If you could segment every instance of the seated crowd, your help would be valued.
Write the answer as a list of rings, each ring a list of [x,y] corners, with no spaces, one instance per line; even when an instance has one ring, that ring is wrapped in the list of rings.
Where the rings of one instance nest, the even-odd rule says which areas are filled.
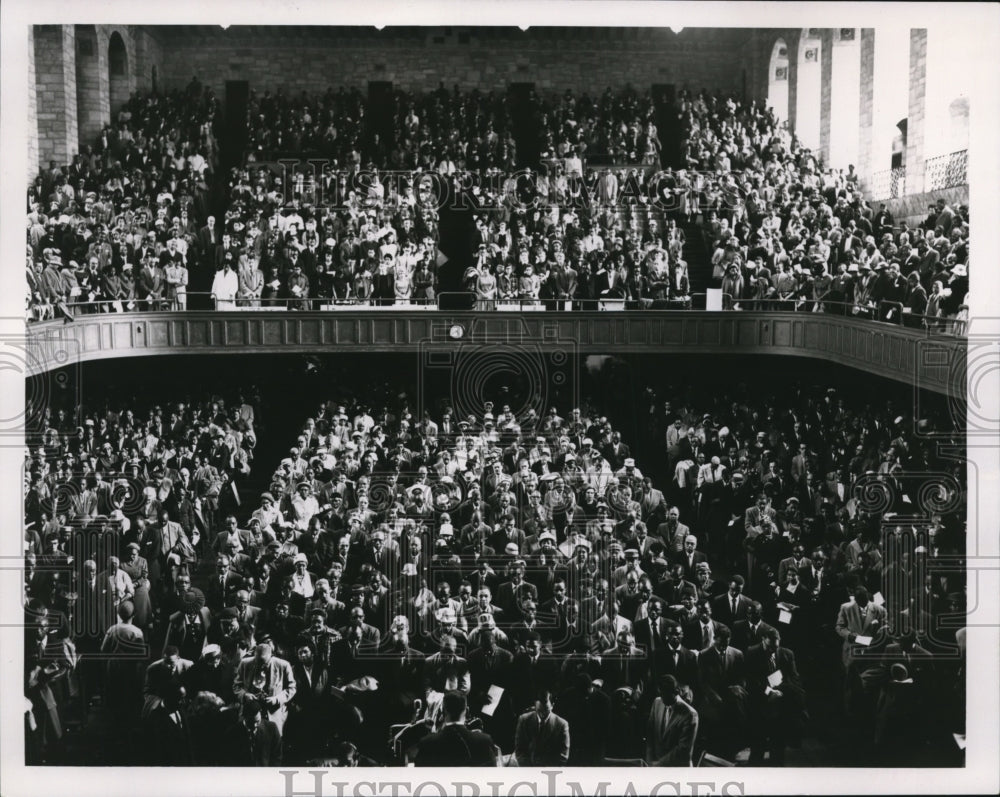
[[[864,754],[883,764],[961,731],[963,576],[937,565],[963,548],[963,499],[945,488],[918,523],[901,479],[908,472],[935,473],[934,448],[895,409],[805,389],[771,400],[742,394],[695,401],[680,391],[656,415],[672,480],[655,487],[608,418],[587,409],[514,416],[509,406],[490,403],[463,418],[449,406],[416,415],[404,394],[374,408],[360,401],[324,402],[308,420],[258,500],[243,492],[206,523],[202,470],[233,468],[233,442],[252,433],[253,409],[246,403],[175,407],[172,420],[177,450],[156,408],[144,422],[123,413],[97,417],[97,430],[138,453],[149,499],[124,505],[100,571],[74,514],[61,513],[63,484],[83,480],[86,488],[68,504],[100,507],[105,462],[74,441],[75,454],[38,452],[31,465],[55,500],[26,492],[26,512],[45,532],[26,537],[26,672],[34,759],[59,761],[62,723],[73,706],[99,694],[113,717],[111,746],[140,731],[147,764],[257,765],[415,762],[419,765],[493,764],[498,757],[524,766],[589,765],[621,759],[687,767],[704,752],[732,761],[748,746],[750,764],[782,765],[786,748],[830,726],[829,700]],[[189,494],[202,499],[202,546],[194,547]],[[57,441],[74,426],[62,416],[52,423]],[[883,521],[898,514],[896,531],[883,537]],[[891,500],[873,505],[870,492],[880,487]],[[934,421],[921,420],[920,432],[935,432]],[[194,485],[183,492],[185,465]]]
[[[116,115],[114,124],[105,126],[94,145],[89,145],[66,166],[53,163],[40,173],[28,190],[27,244],[28,320],[42,320],[60,314],[156,307],[184,308],[188,281],[188,253],[199,248],[198,231],[209,211],[218,164],[217,130],[219,102],[213,93],[194,80],[184,91],[132,97]]]
[[[609,87],[596,101],[585,93],[578,98],[570,89],[550,101],[536,100],[539,106],[539,125],[541,137],[541,155],[542,159],[575,159],[567,162],[567,172],[582,174],[580,163],[583,157],[606,164],[621,163],[648,163],[658,165],[662,147],[654,120],[654,104],[648,92],[641,97],[631,88],[615,93]]]
[[[474,235],[461,284],[443,288],[475,292],[478,309],[537,304],[547,309],[690,308],[692,303],[683,229],[698,219],[712,262],[692,264],[712,271],[713,285],[722,289],[724,309],[828,311],[942,331],[964,332],[968,313],[968,210],[939,201],[920,230],[897,226],[883,204],[876,212],[861,196],[855,171],[822,170],[815,157],[756,103],[682,91],[678,103],[686,169],[585,166],[584,154],[610,153],[609,164],[657,158],[660,146],[650,97],[608,90],[597,100],[569,92],[555,100],[533,99],[534,121],[543,140],[540,167],[515,176],[516,152],[509,100],[493,93],[440,89],[425,94],[396,90],[389,116],[378,121],[357,89],[318,94],[252,93],[249,111],[250,154],[246,166],[231,169],[224,187],[217,170],[217,99],[194,79],[184,92],[132,98],[97,141],[63,170],[53,163],[28,191],[28,320],[80,313],[187,308],[190,293],[198,308],[276,307],[313,310],[333,304],[434,304],[439,293],[439,188],[428,181],[431,173],[485,215]],[[324,157],[316,173],[302,161],[287,174],[259,163],[267,156]],[[221,224],[209,210],[222,202]]]
[[[644,206],[564,208],[554,204],[526,209],[497,202],[477,219],[473,240],[476,251],[474,263],[466,269],[463,280],[465,290],[475,293],[478,308],[487,309],[507,303],[523,305],[540,304],[549,308],[596,309],[600,302],[630,307],[689,307],[691,300],[687,264],[683,258],[684,234],[674,219],[665,220],[662,213]]]
[[[492,92],[461,92],[456,85],[450,93],[443,84],[434,92],[394,91],[390,125],[374,121],[373,111],[357,89],[328,90],[321,95],[304,92],[292,97],[279,90],[273,95],[267,90],[261,97],[252,91],[248,113],[252,160],[270,159],[282,153],[298,155],[309,154],[327,158],[334,171],[365,167],[403,171],[435,171],[445,176],[464,171],[481,172],[491,169],[514,170],[516,154],[511,122],[505,98]]]
[[[416,173],[384,184],[376,170],[369,173],[351,189],[343,172],[335,176],[328,166],[319,181],[309,181],[298,171],[285,187],[281,177],[262,167],[252,171],[250,166],[234,170],[228,190],[230,200],[219,244],[207,252],[219,264],[211,291],[216,308],[278,306],[304,310],[335,302],[404,304],[433,302],[438,291],[438,215]],[[317,196],[342,197],[337,203],[317,202]]]
[[[735,309],[800,309],[853,315],[935,330],[963,328],[967,313],[969,237],[968,207],[954,209],[940,198],[920,229],[909,229],[905,222],[896,227],[884,203],[875,210],[862,197],[853,165],[846,170],[821,170],[814,153],[803,147],[774,116],[757,105],[702,93],[699,97],[681,96],[681,118],[686,137],[685,158],[692,175],[685,178],[685,188],[695,195],[695,206],[701,208],[705,239],[712,253],[714,285],[723,289],[726,306]]]

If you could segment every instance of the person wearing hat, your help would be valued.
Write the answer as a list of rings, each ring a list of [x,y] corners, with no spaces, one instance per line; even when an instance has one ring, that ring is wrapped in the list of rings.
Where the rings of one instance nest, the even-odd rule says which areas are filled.
[[[209,643],[204,646],[200,657],[185,674],[184,684],[189,694],[196,695],[201,692],[208,692],[221,697],[228,694],[231,687],[225,683],[226,672],[222,665],[222,650],[219,644]]]
[[[204,593],[199,588],[189,588],[183,596],[181,609],[170,616],[164,646],[164,652],[168,646],[174,646],[179,650],[181,657],[193,661],[200,659],[208,639],[208,635],[213,623],[212,615],[206,606]]]
[[[146,629],[152,622],[152,607],[150,597],[150,585],[148,562],[139,555],[140,545],[133,541],[126,544],[126,559],[121,565],[121,569],[132,581],[134,588],[134,593],[131,599],[133,609],[131,620],[132,624],[139,629]]]
[[[293,571],[290,577],[292,581],[292,589],[294,593],[300,595],[307,600],[312,597],[314,590],[315,575],[308,571],[308,557],[303,552],[298,552],[292,557]]]

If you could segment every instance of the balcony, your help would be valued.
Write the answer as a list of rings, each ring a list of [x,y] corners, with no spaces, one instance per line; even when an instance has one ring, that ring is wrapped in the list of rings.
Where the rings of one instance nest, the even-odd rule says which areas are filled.
[[[964,397],[966,339],[847,316],[774,311],[609,313],[605,312],[527,312],[489,313],[437,311],[433,313],[395,308],[392,313],[363,311],[277,313],[258,310],[235,312],[187,311],[80,316],[70,323],[58,319],[28,326],[26,368],[30,376],[95,360],[177,354],[329,353],[339,351],[396,352],[433,348],[486,347],[512,342],[537,346],[568,345],[579,354],[641,353],[651,356],[662,354],[748,354],[818,358],[909,383],[916,387],[960,398]]]

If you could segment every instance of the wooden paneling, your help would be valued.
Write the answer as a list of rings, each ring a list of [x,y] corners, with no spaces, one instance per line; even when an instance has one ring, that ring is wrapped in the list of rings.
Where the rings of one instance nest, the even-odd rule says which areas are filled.
[[[27,336],[34,345],[29,372],[44,372],[74,362],[122,357],[188,353],[300,353],[354,349],[378,352],[416,350],[429,341],[446,346],[489,346],[510,341],[544,346],[568,344],[581,353],[641,352],[650,354],[705,353],[779,354],[819,358],[942,392],[961,395],[965,341],[951,337],[929,338],[919,331],[848,317],[788,313],[708,312],[662,313],[498,313],[489,315],[397,311],[393,312],[281,313],[266,312],[212,313],[138,313],[127,316],[86,315],[70,323],[54,321],[30,325]],[[466,331],[460,340],[452,340],[448,331],[457,323]]]

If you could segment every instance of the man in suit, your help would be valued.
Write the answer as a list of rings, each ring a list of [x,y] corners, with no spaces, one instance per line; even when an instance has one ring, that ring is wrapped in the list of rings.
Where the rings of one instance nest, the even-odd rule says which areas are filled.
[[[842,660],[846,669],[866,646],[854,646],[859,636],[874,638],[885,631],[886,612],[884,608],[872,603],[867,588],[859,587],[854,594],[854,600],[843,603],[840,607],[835,627],[837,634],[844,640],[842,648]]]
[[[706,555],[702,552],[697,550],[698,539],[693,535],[688,534],[685,538],[683,550],[673,555],[671,562],[681,564],[683,568],[683,576],[686,581],[692,582],[696,582],[696,568],[699,563],[708,561]]]
[[[647,604],[647,614],[645,618],[636,621],[632,629],[635,639],[636,645],[645,651],[651,662],[658,662],[658,651],[666,645],[668,622],[663,616],[663,602],[654,596]]]
[[[651,707],[646,730],[646,748],[645,761],[652,766],[693,766],[693,750],[698,731],[698,713],[680,697],[677,680],[672,675],[663,675],[658,682],[659,695]]]
[[[525,601],[538,602],[538,591],[536,586],[525,580],[526,561],[522,559],[516,559],[511,565],[510,580],[500,584],[497,590],[496,604],[501,608],[504,617],[510,622],[522,616],[522,608]]]
[[[624,467],[626,459],[631,459],[631,452],[629,446],[621,441],[621,432],[615,431],[612,435],[610,442],[606,445],[602,451],[603,456],[610,464],[612,471],[616,472]],[[635,465],[633,460],[631,466]]]
[[[164,643],[164,651],[170,647],[176,647],[180,652],[181,658],[196,661],[200,659],[211,629],[213,619],[209,610],[204,604],[204,595],[196,588],[189,589],[183,599],[183,608],[171,615]]]
[[[570,735],[568,723],[553,712],[552,692],[547,688],[542,688],[536,697],[534,709],[521,715],[517,722],[514,757],[519,767],[530,767],[564,765],[568,762],[570,751]]]
[[[364,643],[377,649],[381,646],[381,632],[375,627],[366,622],[366,617],[364,607],[355,604],[350,610],[348,624],[343,628],[339,630],[341,636],[348,636],[352,628],[359,628],[361,632],[361,638]],[[361,585],[355,585],[356,588]]]
[[[146,717],[156,708],[161,705],[163,697],[172,685],[182,685],[184,673],[193,666],[193,662],[180,657],[178,649],[174,646],[170,646],[164,649],[164,654],[162,658],[152,663],[146,668],[143,689],[144,701],[142,716]]]
[[[147,722],[149,764],[153,766],[191,766],[195,763],[190,730],[184,708],[185,688],[179,684],[171,683],[164,691],[161,704],[150,712]]]
[[[643,480],[643,494],[640,503],[644,523],[650,528],[655,529],[666,520],[667,508],[666,500],[662,491],[653,487],[652,480],[646,476]]]
[[[553,655],[544,653],[541,635],[537,632],[529,632],[524,639],[524,649],[515,654],[512,666],[512,689],[514,693],[515,709],[519,710],[530,706],[534,697],[542,687],[555,688],[559,673],[559,662]]]
[[[274,724],[280,736],[288,712],[287,705],[294,697],[296,692],[296,684],[292,667],[288,662],[273,655],[273,645],[269,642],[262,642],[257,645],[253,656],[242,661],[239,665],[233,686],[234,695],[240,700],[247,696],[257,698],[261,707],[267,711],[266,719]]]
[[[706,749],[717,752],[724,758],[731,760],[738,749],[745,731],[747,690],[744,654],[737,648],[730,646],[731,632],[727,626],[720,624],[712,646],[701,651],[698,658],[699,679],[701,692],[700,708]]]
[[[415,765],[419,767],[472,766],[481,767],[492,767],[497,765],[496,750],[492,739],[487,733],[469,730],[466,726],[467,701],[463,693],[456,691],[449,691],[444,694],[442,709],[445,719],[444,725],[441,730],[426,737],[418,743],[415,758]]]
[[[804,546],[800,543],[796,543],[793,547],[791,556],[783,559],[779,562],[778,573],[778,584],[783,585],[787,583],[787,574],[790,570],[794,570],[798,572],[803,584],[807,589],[811,589],[809,582],[803,577],[807,574],[811,575],[812,571],[812,560],[804,556]]]
[[[769,766],[783,766],[787,740],[799,733],[802,720],[804,694],[793,652],[781,646],[781,636],[775,628],[767,628],[759,644],[751,646],[746,653],[748,708],[751,736],[750,766],[763,765],[765,752],[769,753]]]
[[[721,624],[712,618],[712,608],[708,599],[700,599],[697,604],[697,615],[695,619],[685,624],[683,628],[684,633],[683,642],[684,646],[694,651],[702,651],[712,646]]]
[[[732,628],[733,645],[745,653],[749,647],[759,644],[765,632],[773,627],[762,621],[763,606],[757,601],[752,601],[747,609],[746,618],[735,623]]]
[[[716,597],[712,602],[712,615],[720,622],[734,629],[736,623],[740,621],[745,620],[750,606],[754,601],[742,594],[745,582],[742,576],[737,574],[730,578],[728,590],[726,594]]]
[[[259,702],[252,698],[246,698],[243,702],[240,721],[227,728],[222,739],[225,760],[228,765],[239,766],[273,767],[282,764],[282,743],[280,730],[275,723],[264,715]]]
[[[679,684],[691,687],[697,694],[698,686],[697,655],[692,651],[682,645],[683,633],[681,623],[674,620],[668,622],[666,635],[667,639],[667,644],[659,650],[657,660],[654,665],[658,673],[662,675],[667,674],[674,676]]]
[[[235,594],[234,601],[238,619],[241,625],[245,625],[252,630],[256,630],[262,609],[250,605],[250,595],[248,591],[244,589],[240,589]]]
[[[672,507],[667,511],[666,520],[657,527],[655,536],[663,540],[669,554],[673,555],[683,550],[683,544],[690,531],[688,526],[679,522],[680,511],[678,507]]]

